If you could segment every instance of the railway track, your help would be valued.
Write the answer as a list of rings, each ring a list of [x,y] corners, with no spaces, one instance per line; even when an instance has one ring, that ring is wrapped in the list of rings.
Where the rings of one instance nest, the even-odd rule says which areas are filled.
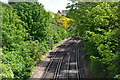
[[[79,40],[72,38],[70,39],[61,46],[60,47],[54,54],[51,58],[51,59],[41,79],[42,80],[50,79],[55,80],[60,80],[62,79],[69,80],[73,78],[79,80],[83,80],[80,78],[85,78],[85,76],[81,60],[80,59],[80,53],[79,46],[80,40]]]
[[[59,68],[56,70],[58,70],[54,76],[54,78],[52,79],[56,80],[60,79],[65,78],[65,73],[63,72],[61,73],[62,70],[64,70],[64,69],[68,63],[67,64],[66,60],[69,55],[70,58],[70,56],[69,52],[73,52],[71,51],[72,49],[70,48],[73,48],[75,44],[73,40],[73,43],[72,41],[70,45],[68,45],[68,49],[66,50],[68,50],[66,54],[67,55],[63,54],[63,59],[61,60],[61,64],[63,65],[58,65]],[[69,67],[68,65],[67,67]],[[67,70],[66,72],[68,72]],[[63,74],[64,74],[64,75],[63,76]]]

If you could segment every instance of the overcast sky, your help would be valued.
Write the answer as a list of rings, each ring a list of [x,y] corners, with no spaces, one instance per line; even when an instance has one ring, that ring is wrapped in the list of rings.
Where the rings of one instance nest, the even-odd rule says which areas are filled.
[[[58,10],[66,10],[67,3],[70,3],[70,1],[66,0],[37,0],[44,5],[44,7],[47,11],[51,11],[56,13]],[[7,3],[9,1],[7,0],[0,0],[1,1]]]
[[[51,10],[49,11],[57,12],[59,10],[65,10],[68,2],[69,3],[71,2],[67,0],[39,0],[39,2],[41,2],[44,6],[46,10]]]

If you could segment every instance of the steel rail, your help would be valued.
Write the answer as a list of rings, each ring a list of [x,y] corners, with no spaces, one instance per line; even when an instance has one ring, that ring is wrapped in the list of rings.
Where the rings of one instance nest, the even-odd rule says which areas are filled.
[[[59,59],[59,64],[58,62],[57,68],[55,72],[55,74],[53,80],[57,80],[60,69],[63,61],[64,56],[61,56],[63,57]]]
[[[82,79],[86,77],[85,76],[83,68],[83,64],[81,63],[80,63],[81,59],[80,61],[79,57],[80,59],[80,55],[78,55],[78,59],[79,62],[81,65],[82,66],[79,65],[79,69],[81,74],[80,75],[81,80],[84,80]],[[80,50],[79,48],[78,50],[78,54],[79,54]]]
[[[67,62],[68,66],[67,64],[66,76],[66,79],[69,80],[69,75],[70,63],[71,55],[73,49],[74,51],[75,47],[74,47],[77,43],[75,41],[74,45],[71,50],[69,54],[68,61]],[[78,42],[78,41],[77,40],[77,42]]]
[[[77,50],[79,49],[77,47],[76,49],[76,63],[77,75],[77,79],[80,80],[80,75],[78,66],[79,62],[78,57],[79,59],[79,54]],[[79,43],[79,42],[78,41],[78,43]],[[78,44],[77,45],[78,47]]]
[[[70,55],[71,55],[73,49],[74,50],[74,47],[76,43],[74,43],[74,46],[72,46],[72,49],[70,49],[70,52],[68,54],[69,57],[68,57],[68,61],[67,62],[66,78],[67,80],[69,79],[70,59],[71,59],[71,56]],[[75,42],[75,41],[74,41]]]
[[[65,44],[68,43],[68,46],[67,44],[66,49],[68,50],[67,53],[67,57],[68,55],[67,62],[65,59],[66,63],[66,69],[65,67],[66,71],[66,74],[63,78],[65,77],[65,80],[69,80],[69,76],[70,78],[69,74],[71,74],[69,72],[70,68],[72,68],[70,65],[70,63],[72,60],[71,56],[73,51],[75,50],[75,56],[74,54],[75,58],[74,57],[75,61],[76,65],[75,63],[75,68],[77,72],[76,74],[75,72],[77,80],[83,80],[84,77],[85,79],[84,69],[83,71],[84,67],[83,69],[83,64],[80,62],[82,62],[80,57],[81,57],[79,46],[81,45],[77,44],[81,41],[79,40],[70,39],[65,42],[63,43]],[[65,66],[63,65],[63,61],[65,58],[65,53],[64,52],[60,53],[60,55],[57,54],[59,53],[58,52],[63,49],[60,49],[65,47],[65,45],[63,45],[61,48],[56,51],[56,53],[51,59],[46,69],[46,70],[43,75],[42,80],[43,80],[47,77],[45,76],[49,76],[48,71],[49,73],[49,69],[51,68],[52,63],[54,63],[54,59],[58,56],[60,56],[59,57],[57,61],[57,65],[56,63],[55,67],[53,75],[54,74],[53,76],[53,80],[59,80],[60,71],[62,70],[62,66]],[[71,41],[71,45],[69,42]],[[72,42],[73,40],[73,44]]]
[[[68,57],[69,55],[68,59],[67,64],[66,76],[67,80],[68,80],[69,73],[70,61],[70,53],[68,53]]]
[[[77,54],[78,56],[77,57],[79,65],[78,66],[78,71],[80,72],[79,77],[82,78],[81,66],[80,61],[80,55],[78,55],[79,53],[79,49],[77,50]]]
[[[61,68],[63,60],[65,56],[65,54],[62,54],[61,59],[60,57],[59,62],[57,66],[53,80],[58,80]],[[73,44],[70,44],[71,47]],[[69,47],[68,45],[67,48]]]
[[[48,72],[48,69],[49,71],[51,64],[52,66],[53,61],[58,54],[58,51],[62,50],[60,49],[62,48],[58,49],[56,53],[51,59],[45,72],[43,75],[43,76],[41,80],[45,80],[44,79],[46,76]],[[67,40],[69,41],[64,42],[64,44],[68,43],[71,39]],[[64,45],[61,47],[64,48],[66,46]]]
[[[57,51],[60,51],[62,49],[60,48],[55,52],[56,54],[51,58],[49,59],[51,59],[55,57],[58,53]],[[68,40],[63,43],[64,44],[71,40],[71,39]],[[43,62],[39,65],[41,66],[45,63]],[[64,47],[63,45],[62,48]]]
[[[80,51],[79,47],[77,51],[78,55],[77,53],[78,57],[78,63],[81,65],[78,65],[79,70],[79,74],[80,80],[85,80],[82,78],[85,78],[85,76],[83,68],[83,64],[81,63],[80,56]]]

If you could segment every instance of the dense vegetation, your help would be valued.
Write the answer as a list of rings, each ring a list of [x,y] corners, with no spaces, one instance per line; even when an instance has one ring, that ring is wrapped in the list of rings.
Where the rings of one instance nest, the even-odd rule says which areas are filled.
[[[3,6],[0,6],[1,10],[2,9],[0,13],[1,13],[0,16],[2,16],[2,52],[0,55],[2,55],[2,61],[0,65],[0,69],[3,71],[0,74],[0,78],[13,78],[26,79],[30,77],[31,76],[31,72],[34,70],[34,66],[40,62],[41,60],[42,55],[44,55],[50,48],[49,44],[51,40],[54,46],[56,44],[59,42],[63,39],[67,37],[67,33],[65,29],[62,27],[58,26],[58,23],[53,19],[51,14],[49,13],[51,12],[46,12],[42,4],[36,2],[32,3],[32,2],[27,3],[27,2],[5,4],[1,2],[0,3]]]
[[[1,6],[0,7],[1,8],[0,15],[2,19],[2,53],[0,53],[2,60],[2,62],[0,62],[0,68],[2,71],[0,74],[0,78],[13,78],[26,79],[30,77],[35,65],[39,64],[41,60],[42,55],[44,55],[50,48],[50,41],[52,41],[53,45],[55,45],[59,42],[65,38],[69,36],[75,36],[80,35],[84,42],[84,49],[87,61],[88,67],[91,73],[91,77],[104,78],[114,78],[114,77],[118,78],[120,73],[120,22],[119,24],[120,18],[120,3],[115,3],[111,2],[107,3],[103,2],[97,3],[99,2],[78,2],[73,4],[69,4],[68,7],[70,9],[66,15],[70,18],[63,17],[65,16],[60,16],[51,12],[47,12],[44,8],[43,5],[37,2],[29,2],[13,3],[5,4],[1,2],[0,1]],[[70,23],[70,27],[68,23]]]
[[[71,27],[71,34],[78,35],[82,36],[81,37],[84,41],[84,49],[86,57],[90,59],[90,60],[86,61],[89,62],[86,64],[91,64],[87,66],[91,67],[89,69],[91,73],[91,77],[104,78],[111,78],[118,77],[120,73],[120,22],[119,24],[120,14],[119,4],[118,2],[114,3],[116,2],[76,2],[78,3],[70,4],[66,7],[69,8],[70,8],[68,15],[73,20],[71,23],[73,27]]]

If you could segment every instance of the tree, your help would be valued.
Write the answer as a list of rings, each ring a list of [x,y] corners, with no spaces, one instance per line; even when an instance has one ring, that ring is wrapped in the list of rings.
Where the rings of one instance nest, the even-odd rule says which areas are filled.
[[[33,2],[35,3],[31,2],[25,3],[20,2],[22,3],[16,3],[12,4],[12,5],[14,9],[21,18],[21,20],[25,22],[26,24],[27,22],[27,26],[25,26],[25,27],[30,34],[33,38],[33,40],[37,40],[41,41],[48,40],[49,36],[47,35],[48,33],[48,31],[50,27],[50,18],[49,13],[44,10],[43,5],[37,2]]]
[[[80,2],[70,5],[68,5],[68,9],[69,7],[70,9],[68,13],[68,16],[74,20],[72,23],[73,23],[73,30],[76,30],[76,34],[80,34],[80,35],[85,42],[84,41],[85,51],[86,56],[89,56],[91,60],[95,61],[95,62],[99,62],[99,64],[104,65],[103,68],[101,66],[101,71],[102,73],[102,68],[105,75],[101,76],[100,74],[99,77],[113,77],[119,73],[120,72],[119,69],[120,67],[118,63],[119,59],[119,54],[116,49],[118,44],[118,37],[116,37],[117,34],[119,29],[117,13],[118,7],[118,3],[107,3],[103,2],[99,3],[95,2]],[[92,64],[94,65],[96,63]],[[74,17],[73,15],[74,13]],[[73,32],[72,30],[71,32]]]

